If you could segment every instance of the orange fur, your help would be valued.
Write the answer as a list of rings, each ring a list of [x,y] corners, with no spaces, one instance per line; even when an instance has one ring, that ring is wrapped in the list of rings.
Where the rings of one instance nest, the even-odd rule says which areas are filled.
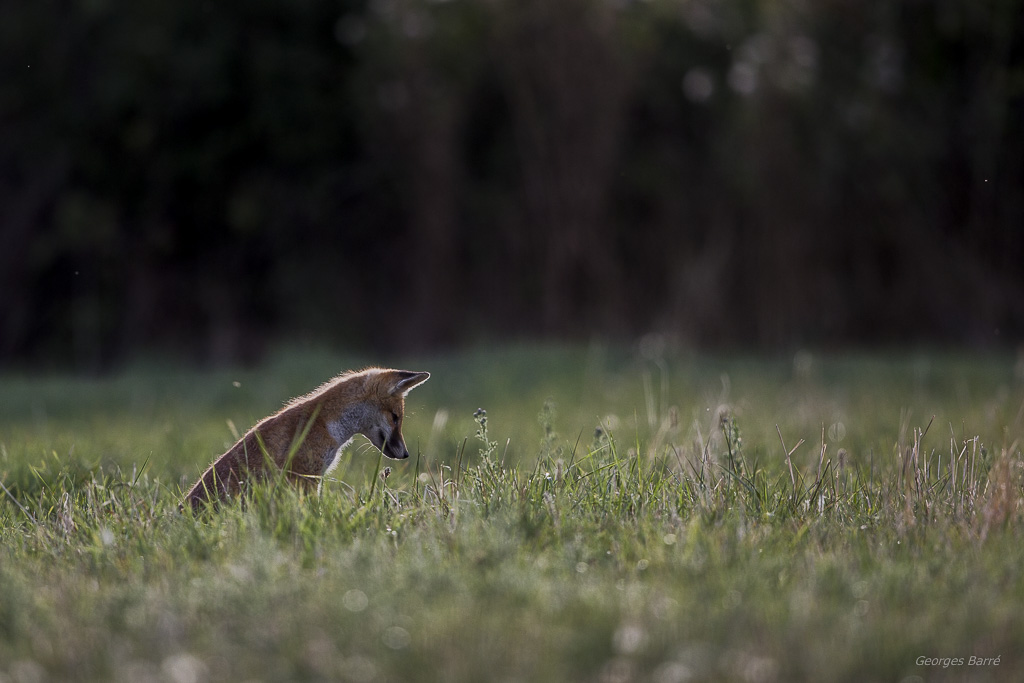
[[[258,479],[283,470],[288,480],[302,488],[313,489],[319,485],[324,474],[333,466],[340,451],[358,433],[362,433],[389,458],[402,459],[409,455],[400,429],[404,413],[404,398],[408,391],[429,378],[429,374],[378,368],[369,368],[361,371],[342,374],[310,393],[288,402],[282,410],[260,421],[207,469],[185,497],[183,507],[199,508],[205,501],[236,495],[247,480]]]

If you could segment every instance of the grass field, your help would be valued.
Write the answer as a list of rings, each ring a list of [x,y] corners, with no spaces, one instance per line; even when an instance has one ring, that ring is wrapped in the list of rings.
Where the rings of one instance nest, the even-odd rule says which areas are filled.
[[[282,354],[258,369],[202,372],[149,363],[109,378],[3,375],[0,386],[0,682],[62,680],[195,682],[208,680],[473,681],[903,681],[1024,679],[1024,457],[1024,368],[1015,357],[925,353],[822,357],[804,353],[784,358],[669,356],[648,344],[643,353],[605,348],[513,348],[393,362],[434,376],[409,396],[405,433],[412,459],[387,463],[360,437],[319,497],[301,497],[286,487],[260,486],[247,501],[193,518],[176,512],[180,492],[243,431],[282,402],[365,360],[302,352]]]

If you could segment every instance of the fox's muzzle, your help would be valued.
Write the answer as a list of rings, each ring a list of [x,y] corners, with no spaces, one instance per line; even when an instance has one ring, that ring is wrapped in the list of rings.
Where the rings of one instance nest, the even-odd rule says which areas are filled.
[[[381,450],[384,455],[389,458],[399,460],[409,458],[409,453],[400,433],[396,430],[384,444]]]

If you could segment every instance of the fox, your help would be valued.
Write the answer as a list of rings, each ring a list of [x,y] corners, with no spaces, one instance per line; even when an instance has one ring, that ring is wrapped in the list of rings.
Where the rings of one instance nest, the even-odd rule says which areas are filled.
[[[217,503],[239,494],[247,482],[265,478],[283,470],[287,480],[302,489],[319,491],[324,477],[337,463],[343,450],[357,434],[362,434],[388,459],[402,460],[410,457],[401,429],[404,417],[405,399],[410,390],[428,380],[430,373],[371,367],[362,370],[345,372],[307,394],[288,401],[282,409],[258,422],[236,443],[208,467],[184,498],[179,508],[195,512],[208,503]]]

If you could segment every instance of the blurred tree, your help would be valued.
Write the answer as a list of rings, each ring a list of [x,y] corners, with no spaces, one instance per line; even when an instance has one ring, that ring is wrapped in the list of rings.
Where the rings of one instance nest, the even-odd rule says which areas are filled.
[[[305,0],[171,4],[114,0],[47,1],[0,6],[0,360],[50,360],[98,369],[140,350],[165,350],[215,362],[258,358],[268,342],[308,337],[353,346],[419,348],[513,335],[630,336],[657,329],[698,345],[773,345],[897,342],[1017,343],[1024,326],[1024,0],[879,0],[867,2],[660,0]]]

